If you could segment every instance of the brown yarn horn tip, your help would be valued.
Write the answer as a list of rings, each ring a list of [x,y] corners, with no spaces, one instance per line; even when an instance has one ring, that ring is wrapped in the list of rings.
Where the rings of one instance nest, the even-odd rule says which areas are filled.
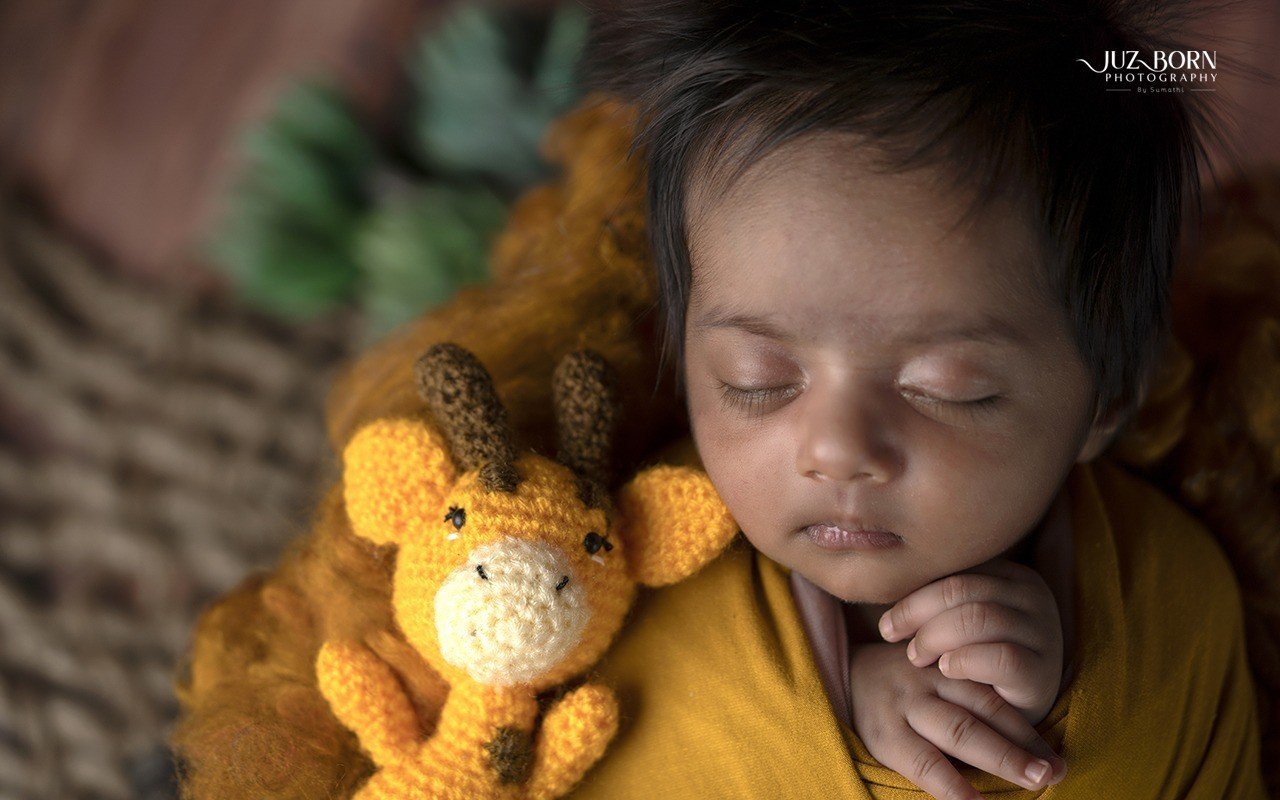
[[[458,464],[465,470],[480,469],[482,482],[492,490],[513,491],[518,480],[514,465],[516,455],[506,410],[499,399],[490,374],[472,352],[453,342],[439,342],[425,351],[415,364],[415,376],[419,392],[441,429]]]
[[[567,353],[556,366],[553,376],[553,392],[558,444],[557,459],[588,481],[607,487],[610,481],[613,439],[620,409],[617,397],[618,377],[614,369],[598,352],[586,348]],[[584,485],[580,494],[588,505],[595,505],[599,494]]]

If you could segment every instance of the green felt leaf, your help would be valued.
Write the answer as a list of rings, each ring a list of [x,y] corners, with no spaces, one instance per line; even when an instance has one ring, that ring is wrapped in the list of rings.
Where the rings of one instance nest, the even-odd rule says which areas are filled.
[[[539,53],[533,75],[521,75],[511,61],[512,42],[499,19],[505,11],[474,4],[459,5],[423,43],[409,70],[419,95],[412,122],[417,147],[432,169],[447,174],[483,174],[518,189],[544,177],[550,172],[538,153],[538,145],[548,124],[574,102],[579,94],[573,70],[586,34],[586,14],[574,4],[565,4],[555,12],[543,41],[535,43]]]
[[[233,275],[242,296],[250,303],[287,318],[306,318],[330,309],[352,294],[358,275],[355,265],[347,254],[336,252],[310,237],[281,235],[279,230],[262,225],[255,236],[224,241],[216,250],[228,262],[236,264],[237,271]]]
[[[352,297],[359,272],[352,253],[355,232],[371,201],[364,186],[377,161],[377,149],[336,92],[319,83],[302,82],[282,94],[272,115],[240,136],[246,164],[227,200],[227,211],[213,235],[208,251],[214,263],[230,276],[243,297],[258,306],[286,317],[307,317],[326,310]]]
[[[550,173],[537,150],[547,125],[578,100],[576,70],[587,27],[586,11],[573,2],[555,9],[545,28],[523,24],[515,10],[461,2],[424,39],[408,67],[415,95],[405,125],[415,151],[433,182],[419,186],[385,165],[379,148],[338,92],[318,81],[302,81],[281,94],[270,117],[241,136],[247,165],[227,199],[228,210],[207,248],[214,262],[230,276],[243,296],[263,309],[289,317],[306,317],[355,299],[363,305],[373,332],[381,333],[450,298],[462,286],[487,279],[487,248],[508,214],[503,199]]]
[[[577,73],[578,64],[588,34],[589,16],[585,10],[575,3],[566,3],[558,8],[551,20],[542,56],[534,77],[534,87],[536,92],[545,96],[552,109],[553,116],[557,116],[575,103],[581,92],[580,77]]]
[[[336,90],[324,84],[306,80],[283,94],[278,101],[273,127],[305,149],[314,152],[347,172],[362,173],[373,166],[377,158],[376,146],[355,117],[346,101]]]
[[[423,185],[420,191],[378,210],[359,233],[356,251],[362,274],[361,300],[371,334],[380,335],[448,300],[460,287],[488,280],[487,254],[491,241],[506,220],[507,209],[497,196],[482,186]]]

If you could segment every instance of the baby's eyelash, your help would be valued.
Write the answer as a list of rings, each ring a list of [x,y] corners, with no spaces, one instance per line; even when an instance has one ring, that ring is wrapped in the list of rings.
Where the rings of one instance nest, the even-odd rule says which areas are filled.
[[[976,417],[991,410],[1003,400],[1002,395],[995,395],[968,401],[954,401],[937,398],[918,392],[905,392],[931,405],[942,406],[958,411],[972,417]]]
[[[794,387],[788,386],[751,390],[743,390],[718,380],[721,396],[726,405],[745,410],[751,416],[761,416],[765,404],[779,397],[793,393]]]
[[[794,394],[795,386],[770,387],[763,389],[746,390],[735,387],[721,381],[717,381],[722,400],[728,406],[744,410],[753,417],[762,415],[766,404],[776,399]],[[918,392],[908,392],[912,395],[931,405],[942,406],[973,417],[977,417],[994,408],[1001,403],[1004,398],[999,394],[968,401],[955,401],[938,398]]]
[[[948,404],[955,406],[972,417],[976,417],[984,413],[993,409],[1003,399],[998,395],[997,395],[970,401],[960,402],[952,402]]]

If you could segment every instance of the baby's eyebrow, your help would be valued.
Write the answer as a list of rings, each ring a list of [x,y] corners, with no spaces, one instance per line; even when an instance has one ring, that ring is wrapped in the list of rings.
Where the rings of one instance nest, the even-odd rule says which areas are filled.
[[[1028,337],[1022,329],[1003,318],[992,316],[984,316],[978,320],[941,328],[929,329],[923,326],[916,331],[895,340],[903,344],[928,344],[947,341],[979,341],[997,344],[1024,345],[1028,343]]]
[[[913,329],[890,338],[893,343],[905,345],[931,344],[950,341],[976,341],[1009,345],[1026,345],[1029,337],[1020,327],[1001,317],[988,314],[976,319],[935,328],[927,318],[912,325]],[[700,331],[718,328],[733,328],[787,343],[794,343],[798,338],[769,317],[721,308],[711,308],[700,314],[693,320],[693,327]]]
[[[701,331],[717,328],[736,328],[751,333],[780,341],[791,343],[795,341],[795,337],[768,318],[756,315],[731,311],[720,308],[713,308],[697,316],[693,324],[694,328]]]

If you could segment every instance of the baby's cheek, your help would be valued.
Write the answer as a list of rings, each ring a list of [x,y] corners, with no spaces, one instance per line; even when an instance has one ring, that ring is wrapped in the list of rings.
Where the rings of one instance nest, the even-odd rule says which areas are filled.
[[[965,570],[1004,553],[1032,530],[1052,501],[1053,472],[1056,465],[1029,465],[1011,460],[1001,467],[986,470],[942,471],[920,476],[920,488],[911,493],[917,525],[911,547],[918,560],[919,586],[955,572]]]
[[[758,508],[767,507],[771,498],[775,507],[782,494],[783,483],[788,477],[785,470],[794,464],[794,458],[787,462],[783,444],[785,438],[776,432],[745,425],[720,415],[705,412],[694,425],[694,438],[703,466],[719,494],[736,518],[740,520],[755,516]]]
[[[911,498],[918,511],[944,511],[952,516],[970,516],[981,511],[992,500],[991,492],[1001,492],[1011,477],[1015,455],[1006,449],[998,451],[989,443],[953,436],[939,436],[926,440],[915,440],[905,460],[908,466],[903,475],[903,496]]]

